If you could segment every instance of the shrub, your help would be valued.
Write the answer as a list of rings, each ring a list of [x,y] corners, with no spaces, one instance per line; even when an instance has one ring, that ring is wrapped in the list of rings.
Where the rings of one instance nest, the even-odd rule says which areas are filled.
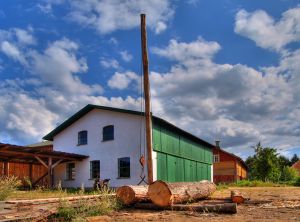
[[[294,183],[293,185],[298,186],[300,186],[300,177],[298,177]]]
[[[298,175],[298,171],[295,169],[291,167],[287,166],[285,166],[282,171],[282,173],[280,179],[282,181],[288,182],[289,181],[294,181],[296,180]]]
[[[17,190],[18,186],[22,185],[21,184],[21,182],[17,177],[13,176],[3,176],[1,177],[0,178],[0,201],[6,200],[9,195],[13,192]]]

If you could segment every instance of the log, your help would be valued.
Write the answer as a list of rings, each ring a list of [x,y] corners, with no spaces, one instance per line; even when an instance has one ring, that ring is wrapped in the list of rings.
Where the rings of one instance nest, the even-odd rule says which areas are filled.
[[[199,199],[203,199],[209,197],[216,189],[216,185],[209,181],[205,180],[198,182],[182,182],[170,183],[158,180],[153,183],[149,185],[148,192],[149,197],[154,204],[161,207],[169,206],[174,204],[187,202],[190,201],[194,201]]]
[[[126,185],[128,186],[123,186],[118,188],[116,194],[117,198],[124,204],[126,205],[130,205],[134,203],[141,202],[149,202],[150,200],[147,194],[148,190],[148,185],[138,185],[140,186]]]
[[[136,203],[134,206],[135,208],[140,209],[159,210],[166,210],[183,211],[202,212],[211,212],[220,213],[233,214],[237,213],[237,204],[235,203],[230,203],[214,204],[210,204],[190,205],[177,204],[173,205],[164,207],[160,207],[152,203]]]
[[[242,194],[238,191],[237,190],[233,190],[232,192],[231,190],[231,199],[233,203],[235,203],[239,204],[244,203],[245,199]]]

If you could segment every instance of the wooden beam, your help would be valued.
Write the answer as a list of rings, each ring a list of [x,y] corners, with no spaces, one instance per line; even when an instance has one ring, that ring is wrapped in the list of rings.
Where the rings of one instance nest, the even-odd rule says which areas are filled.
[[[146,22],[146,16],[145,14],[141,14],[141,38],[142,56],[143,64],[144,84],[145,106],[146,131],[147,161],[148,183],[150,185],[153,181],[153,173],[152,154],[152,124],[151,113],[150,92],[149,73],[148,60],[147,43]]]
[[[23,152],[15,151],[6,150],[2,152],[1,148],[0,150],[0,156],[1,154],[1,153],[6,154],[10,154],[18,156],[27,156],[32,157],[37,156],[41,158],[48,158],[50,157],[56,159],[62,159],[74,161],[84,159],[82,158],[67,157],[62,155],[59,156],[51,155],[36,153]]]
[[[61,159],[57,161],[52,165],[52,169],[53,169],[64,160],[62,159]]]
[[[35,155],[34,157],[45,167],[48,169],[48,165],[39,157]]]
[[[39,178],[34,182],[32,186],[34,186],[32,187],[36,186],[36,184],[40,182],[42,179],[48,175],[48,172],[47,172]]]

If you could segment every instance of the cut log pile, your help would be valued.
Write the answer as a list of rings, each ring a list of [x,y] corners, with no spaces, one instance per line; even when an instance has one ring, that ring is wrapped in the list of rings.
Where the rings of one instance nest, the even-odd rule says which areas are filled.
[[[116,195],[121,202],[126,205],[132,205],[136,208],[140,209],[163,210],[188,211],[199,212],[207,212],[228,213],[232,214],[237,213],[237,203],[227,199],[224,201],[207,200],[207,198],[213,194],[216,189],[216,185],[209,181],[204,180],[199,182],[182,182],[170,183],[159,180],[147,186],[125,186],[118,188]],[[241,193],[235,192],[232,197],[241,197]],[[193,202],[206,199],[204,201],[200,201],[196,203],[191,203]]]

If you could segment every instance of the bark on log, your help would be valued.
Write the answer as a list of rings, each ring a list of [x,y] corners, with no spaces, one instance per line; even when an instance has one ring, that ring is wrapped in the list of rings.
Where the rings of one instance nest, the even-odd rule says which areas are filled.
[[[170,183],[159,180],[151,184],[148,189],[148,195],[152,202],[158,206],[162,207],[169,206],[174,204],[197,200],[206,198],[212,194],[216,189],[216,185],[209,181],[204,180],[199,182],[182,182]]]
[[[231,191],[231,199],[233,203],[239,203],[237,204],[244,203],[245,199],[241,193],[239,191],[235,190],[233,191]]]
[[[148,185],[143,185],[135,186],[130,185],[126,186],[123,186],[118,188],[116,194],[117,197],[123,204],[128,205],[139,202],[145,202],[150,201],[150,200],[147,194],[148,190]]]
[[[194,205],[190,205],[176,204],[171,206],[161,207],[151,203],[136,203],[134,206],[135,208],[140,209],[159,210],[165,210],[184,211],[203,212],[209,212],[224,213],[233,214],[237,213],[237,205],[236,203],[232,203],[212,204],[208,204]]]

